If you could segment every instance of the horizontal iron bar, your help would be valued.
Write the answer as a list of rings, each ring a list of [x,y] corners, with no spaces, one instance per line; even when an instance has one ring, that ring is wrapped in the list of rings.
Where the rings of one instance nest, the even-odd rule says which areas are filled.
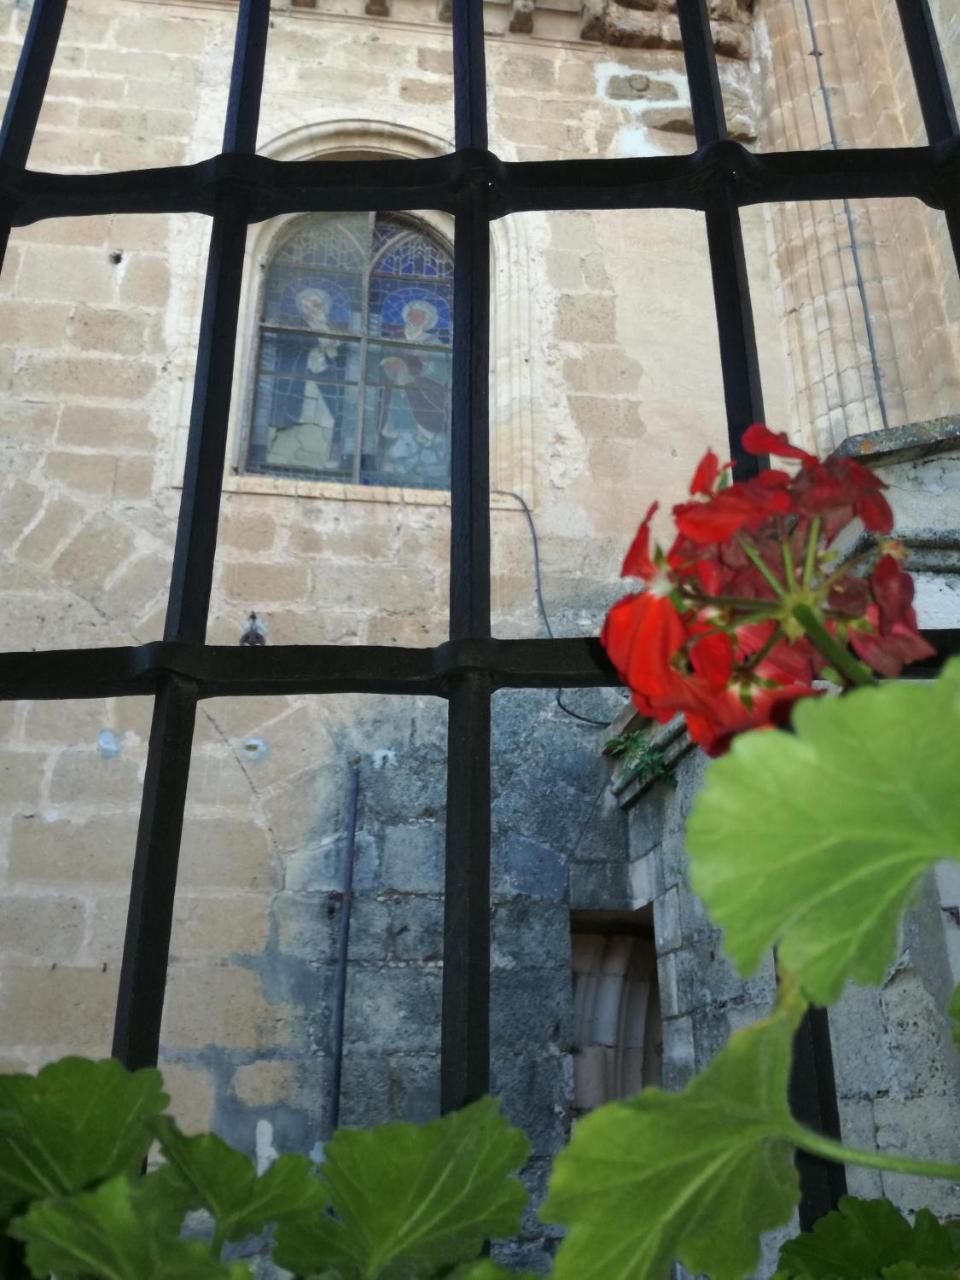
[[[733,140],[722,138],[684,156],[521,162],[504,162],[488,151],[467,150],[427,159],[277,161],[259,155],[226,154],[189,166],[82,175],[62,175],[0,166],[0,210],[16,227],[55,217],[113,214],[194,212],[210,215],[227,212],[253,223],[291,212],[433,209],[456,213],[465,187],[486,186],[491,218],[527,211],[650,208],[705,209],[714,194],[729,187],[738,205],[847,198],[918,198],[931,207],[943,209],[960,185],[960,139],[923,147],[754,154]]]
[[[418,694],[447,697],[453,680],[470,672],[485,672],[495,688],[537,688],[618,687],[622,684],[595,636],[535,640],[473,639],[446,642],[432,649],[391,646],[209,646],[160,641],[141,646],[0,654],[0,700],[45,700],[153,694],[164,677],[171,675],[195,681],[200,698],[273,694],[326,694],[343,692],[381,694]],[[938,656],[910,667],[909,675],[920,678],[935,674],[946,659],[960,654],[960,629],[923,632]]]
[[[196,682],[199,698],[277,694],[323,694],[343,692],[381,694],[421,694],[447,697],[452,679],[470,672],[485,672],[495,688],[616,687],[621,683],[595,637],[549,640],[515,640],[477,639],[446,642],[432,649],[378,646],[291,646],[245,647],[205,646],[163,641],[132,647],[0,654],[0,700],[85,698],[153,694],[164,676],[173,675]]]

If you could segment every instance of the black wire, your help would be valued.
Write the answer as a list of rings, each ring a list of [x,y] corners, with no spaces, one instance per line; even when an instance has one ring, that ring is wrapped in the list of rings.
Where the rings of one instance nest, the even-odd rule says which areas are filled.
[[[555,639],[543,597],[538,535],[530,507],[522,496],[514,491],[495,489],[490,492],[494,494],[511,497],[519,503],[525,516],[531,535],[535,581],[535,591],[540,615],[548,638]],[[555,689],[557,707],[572,718],[588,725],[609,728],[609,721],[596,719],[581,714],[566,706],[562,700],[561,689]]]

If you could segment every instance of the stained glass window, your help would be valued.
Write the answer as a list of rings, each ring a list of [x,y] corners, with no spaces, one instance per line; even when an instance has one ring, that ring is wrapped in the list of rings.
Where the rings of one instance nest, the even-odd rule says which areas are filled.
[[[319,214],[297,220],[266,266],[252,412],[245,457],[246,471],[365,484],[443,488],[449,485],[449,452],[453,258],[439,237],[412,218],[391,215]]]

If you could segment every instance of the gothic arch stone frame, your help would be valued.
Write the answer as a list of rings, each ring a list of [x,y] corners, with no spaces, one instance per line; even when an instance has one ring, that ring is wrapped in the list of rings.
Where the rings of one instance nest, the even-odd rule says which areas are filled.
[[[535,406],[542,397],[542,362],[533,358],[531,245],[529,218],[510,217],[491,224],[492,259],[491,342],[491,489],[516,492],[532,507],[535,502]],[[295,213],[250,226],[247,239],[223,491],[333,500],[349,500],[449,506],[448,491],[353,484],[243,472],[241,462],[246,443],[253,384],[250,365],[255,352],[263,270],[292,223],[305,215]],[[293,128],[259,148],[259,154],[282,161],[321,158],[427,158],[446,154],[454,148],[450,140],[416,129],[365,119],[344,119]],[[188,264],[172,297],[171,326],[176,328],[174,364],[178,386],[176,446],[173,451],[171,483],[180,486],[190,405],[192,363],[199,321],[206,245],[197,235],[181,260]],[[414,216],[452,247],[454,219],[443,212],[418,210]],[[493,494],[490,506],[516,509],[512,500]]]

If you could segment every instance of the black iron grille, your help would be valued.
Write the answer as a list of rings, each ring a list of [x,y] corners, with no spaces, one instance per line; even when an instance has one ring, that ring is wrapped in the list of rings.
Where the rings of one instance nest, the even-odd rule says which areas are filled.
[[[482,0],[453,0],[456,151],[437,159],[279,162],[255,155],[270,0],[240,0],[222,154],[196,165],[76,176],[31,172],[25,168],[68,0],[36,0],[0,137],[0,253],[13,227],[51,218],[108,213],[203,213],[213,218],[187,452],[164,638],[143,646],[0,655],[0,698],[57,699],[152,693],[155,698],[112,1050],[130,1068],[156,1064],[183,816],[197,701],[215,695],[348,692],[437,695],[449,702],[441,1088],[444,1110],[486,1093],[489,1083],[489,901],[491,696],[497,688],[598,687],[620,683],[595,639],[501,640],[491,638],[488,433],[489,221],[525,210],[686,208],[705,214],[719,334],[730,448],[740,478],[759,465],[739,446],[743,429],[764,415],[739,207],[753,203],[912,196],[945,214],[960,266],[960,133],[927,0],[897,0],[928,138],[928,146],[752,155],[728,137],[706,0],[677,0],[696,133],[697,151],[675,158],[504,163],[488,150]],[[455,217],[450,639],[436,648],[307,646],[222,648],[205,644],[223,472],[247,224],[286,213],[317,211],[404,211],[424,208],[447,211]],[[813,1028],[797,1076],[794,1103],[800,1117],[820,1126],[831,1125],[829,1051]],[[828,1209],[843,1179],[805,1170],[806,1219]]]

